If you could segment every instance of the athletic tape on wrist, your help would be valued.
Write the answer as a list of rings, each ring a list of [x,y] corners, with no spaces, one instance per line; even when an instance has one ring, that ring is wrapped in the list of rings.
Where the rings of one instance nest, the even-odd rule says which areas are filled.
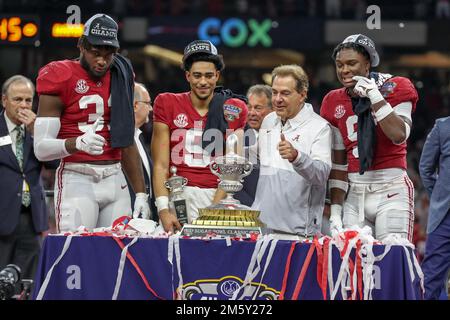
[[[340,180],[334,179],[330,179],[328,182],[328,187],[330,191],[333,188],[335,188],[343,190],[345,192],[347,192],[348,186],[348,182]]]
[[[381,121],[394,111],[390,104],[388,103],[384,105],[375,112],[375,117],[378,123],[379,122]]]
[[[157,208],[158,212],[162,211],[160,210],[168,209],[169,207],[169,200],[168,196],[160,196],[155,199],[155,204]]]
[[[332,163],[332,170],[347,171],[348,169],[348,164],[343,165],[341,164]]]

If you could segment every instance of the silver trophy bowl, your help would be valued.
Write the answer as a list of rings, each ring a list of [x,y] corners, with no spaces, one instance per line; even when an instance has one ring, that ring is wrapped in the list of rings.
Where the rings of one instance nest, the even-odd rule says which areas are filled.
[[[240,204],[239,200],[233,198],[234,193],[240,191],[243,187],[242,183],[244,177],[249,175],[253,169],[253,164],[243,157],[238,155],[234,151],[237,146],[238,139],[236,135],[232,134],[228,138],[226,142],[227,146],[227,155],[218,157],[210,163],[210,171],[220,179],[218,186],[227,193],[227,197],[219,202],[217,205],[210,206],[209,208],[220,209],[218,208],[234,209],[249,210],[250,208],[244,205]]]
[[[172,175],[169,179],[164,182],[165,188],[169,189],[171,197],[173,195],[182,193],[184,187],[187,183],[188,182],[187,178],[180,176],[176,175],[177,169],[174,165],[170,168],[170,172]]]

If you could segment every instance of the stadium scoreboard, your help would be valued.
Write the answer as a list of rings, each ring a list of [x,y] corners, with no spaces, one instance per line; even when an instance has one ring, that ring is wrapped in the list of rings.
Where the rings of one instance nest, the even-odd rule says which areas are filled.
[[[40,33],[40,18],[35,15],[0,15],[0,45],[8,44],[29,45],[36,45],[36,42],[39,41]]]

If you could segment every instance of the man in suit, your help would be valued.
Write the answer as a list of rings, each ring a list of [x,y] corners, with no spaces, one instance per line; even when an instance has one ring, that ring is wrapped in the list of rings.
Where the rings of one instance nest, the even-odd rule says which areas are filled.
[[[259,177],[259,165],[257,162],[257,149],[256,139],[252,139],[253,136],[257,138],[260,127],[265,116],[272,112],[272,92],[271,87],[267,85],[258,84],[250,87],[247,92],[248,104],[247,102],[248,112],[248,118],[247,123],[249,128],[245,135],[249,138],[250,146],[247,150],[246,155],[253,164],[253,169],[249,176],[245,177],[242,190],[235,194],[235,198],[239,200],[243,204],[248,206],[252,205],[255,197],[256,189]],[[251,140],[255,140],[253,145]]]
[[[450,267],[450,154],[450,117],[437,119],[435,125],[428,136],[423,148],[419,167],[421,177],[423,184],[430,196],[430,202],[427,229],[428,236],[426,243],[425,256],[422,264],[422,268],[425,276],[425,299],[438,299],[441,292],[444,289]]]
[[[48,230],[48,213],[45,202],[45,197],[40,176],[43,163],[39,162],[34,155],[33,142],[33,126],[36,116],[32,110],[32,106],[35,88],[32,82],[26,76],[16,75],[5,81],[2,88],[2,101],[3,109],[0,114],[0,246],[0,269],[11,263],[18,265],[21,269],[23,278],[33,278],[37,264],[40,250],[41,232]],[[58,165],[53,163],[53,169]],[[52,168],[51,163],[48,168]]]
[[[134,98],[135,128],[135,140],[141,160],[145,183],[146,191],[149,196],[148,200],[151,212],[150,218],[158,223],[159,219],[157,213],[152,185],[151,182],[151,176],[153,169],[153,164],[150,156],[149,149],[145,147],[145,140],[144,135],[140,128],[151,120],[149,118],[149,114],[152,110],[151,98],[147,90],[143,84],[139,83],[135,83]],[[131,203],[134,203],[135,195],[131,188],[130,189]]]

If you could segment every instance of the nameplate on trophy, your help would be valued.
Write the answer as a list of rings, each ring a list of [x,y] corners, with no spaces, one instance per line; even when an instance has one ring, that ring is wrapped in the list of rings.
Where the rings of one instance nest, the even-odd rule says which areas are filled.
[[[252,234],[261,234],[262,232],[260,227],[252,227],[220,226],[191,224],[189,225],[184,225],[182,229],[181,234],[186,236],[193,237],[201,237],[214,236],[229,237],[250,238]]]
[[[188,223],[188,217],[186,200],[184,199],[180,199],[178,200],[174,200],[173,203],[177,218],[181,225],[182,224],[183,225]]]
[[[186,185],[188,181],[185,177],[180,176],[176,175],[177,169],[174,165],[170,169],[172,176],[168,180],[164,182],[165,187],[169,190],[169,211],[177,216],[178,221],[183,225],[188,223],[188,209],[186,200],[183,195],[183,189]]]

